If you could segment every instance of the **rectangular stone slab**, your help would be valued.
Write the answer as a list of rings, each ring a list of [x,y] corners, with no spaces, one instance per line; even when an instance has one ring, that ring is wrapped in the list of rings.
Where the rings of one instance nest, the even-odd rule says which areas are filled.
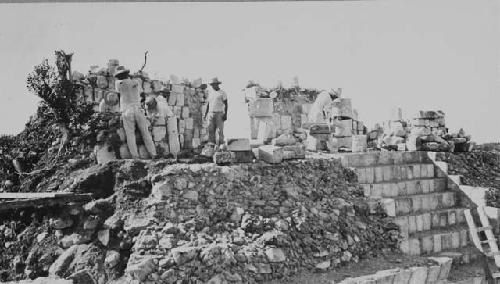
[[[234,156],[235,162],[240,163],[252,163],[254,158],[254,153],[250,150],[248,151],[243,151],[233,152]]]
[[[269,98],[259,98],[252,102],[249,107],[249,115],[255,117],[271,117],[273,114],[273,100]]]
[[[353,114],[352,113],[352,106],[351,99],[347,98],[339,98],[340,102],[334,105],[332,109],[332,116],[337,117],[341,117],[352,118]]]
[[[259,159],[268,163],[274,164],[277,163],[281,163],[283,160],[283,151],[282,147],[280,147],[269,145],[259,146]]]
[[[239,151],[251,151],[250,143],[249,139],[245,138],[236,138],[234,139],[228,139],[227,142],[227,149],[230,151],[236,152]]]

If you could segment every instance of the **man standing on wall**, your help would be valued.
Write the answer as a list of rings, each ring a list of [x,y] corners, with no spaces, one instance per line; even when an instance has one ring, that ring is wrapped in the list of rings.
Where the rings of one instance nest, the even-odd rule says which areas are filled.
[[[132,158],[137,159],[139,156],[136,142],[135,129],[138,128],[142,136],[146,148],[152,158],[155,158],[157,154],[156,150],[149,128],[150,124],[141,108],[140,86],[138,82],[130,78],[130,71],[122,66],[118,66],[116,70],[114,76],[117,80],[115,82],[115,90],[120,93],[120,106],[122,114],[123,126],[125,131],[127,143],[131,154]]]
[[[228,107],[227,96],[225,92],[219,88],[221,83],[217,78],[213,78],[210,83],[210,87],[208,91],[207,106],[205,114],[205,119],[208,119],[209,123],[208,127],[209,137],[209,142],[216,144],[216,134],[217,130],[219,131],[218,144],[224,144],[224,135],[223,133],[224,123],[227,119],[227,113]]]

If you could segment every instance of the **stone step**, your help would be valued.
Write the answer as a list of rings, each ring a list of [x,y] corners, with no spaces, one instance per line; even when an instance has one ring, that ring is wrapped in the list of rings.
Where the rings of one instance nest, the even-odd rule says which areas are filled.
[[[425,255],[438,253],[442,251],[462,248],[468,246],[470,242],[468,232],[468,227],[465,225],[456,225],[444,229],[425,231],[412,234],[401,242],[400,248],[403,253],[413,255]]]
[[[470,262],[481,258],[481,254],[477,248],[470,241],[468,246],[457,249],[447,250],[442,250],[441,252],[433,254],[433,256],[440,257],[447,257],[452,259],[454,265],[461,265],[470,263]]]
[[[434,164],[430,163],[419,163],[415,164],[387,165],[380,165],[365,167],[359,167],[354,169],[357,174],[359,183],[381,183],[393,181],[397,181],[410,180],[424,178],[431,178],[435,177],[434,168]]]
[[[456,225],[461,225],[465,224],[464,208],[453,208],[449,209],[442,209],[424,213],[401,216],[395,217],[394,222],[399,225],[401,234],[405,237],[415,233],[420,232],[428,231],[432,229],[438,229]]]
[[[341,156],[341,161],[344,166],[353,167],[367,167],[379,165],[411,164],[418,163],[432,163],[426,152],[393,152],[383,151],[381,152],[376,152],[358,153],[346,154]]]
[[[376,197],[393,197],[411,195],[445,191],[447,188],[447,182],[446,178],[420,178],[418,179],[392,182],[374,183],[367,183],[361,184],[364,190],[365,196]]]
[[[454,207],[456,203],[456,192],[452,191],[444,191],[442,192],[438,192],[423,194],[412,195],[401,197],[394,198],[395,208],[395,215],[398,216],[413,214],[423,213],[440,209],[449,208]]]

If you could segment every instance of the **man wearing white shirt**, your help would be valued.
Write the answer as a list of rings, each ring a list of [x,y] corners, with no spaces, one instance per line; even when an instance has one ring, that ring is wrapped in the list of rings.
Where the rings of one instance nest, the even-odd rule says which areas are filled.
[[[122,66],[118,66],[116,70],[114,76],[117,80],[115,82],[115,90],[120,93],[120,107],[122,114],[123,127],[125,131],[128,148],[129,148],[132,158],[137,159],[139,156],[136,142],[135,129],[138,128],[142,136],[145,146],[151,157],[155,158],[157,154],[156,151],[149,128],[150,124],[141,108],[141,99],[140,94],[141,88],[138,81],[131,79],[129,75],[130,71]]]
[[[207,106],[205,114],[205,119],[208,119],[209,123],[208,127],[209,137],[209,142],[216,144],[216,134],[217,130],[219,130],[218,144],[224,144],[224,135],[223,133],[224,123],[227,119],[227,112],[228,108],[227,97],[226,93],[220,89],[221,82],[217,78],[213,78],[210,84],[211,88],[209,88],[208,93],[207,102]]]
[[[324,123],[328,122],[324,112],[325,108],[329,108],[339,98],[341,93],[341,88],[337,91],[332,89],[328,91],[323,91],[319,94],[314,102],[311,106],[308,117],[309,122],[314,123]]]

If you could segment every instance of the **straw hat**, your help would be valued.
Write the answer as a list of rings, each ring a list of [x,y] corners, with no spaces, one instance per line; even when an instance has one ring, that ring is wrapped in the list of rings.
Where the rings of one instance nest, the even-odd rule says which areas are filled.
[[[212,85],[222,84],[222,82],[217,79],[219,78],[215,77],[214,77],[209,84]]]
[[[130,70],[125,68],[124,66],[118,66],[116,69],[115,74],[114,72],[114,77],[116,77],[121,74],[128,73],[130,73]]]

